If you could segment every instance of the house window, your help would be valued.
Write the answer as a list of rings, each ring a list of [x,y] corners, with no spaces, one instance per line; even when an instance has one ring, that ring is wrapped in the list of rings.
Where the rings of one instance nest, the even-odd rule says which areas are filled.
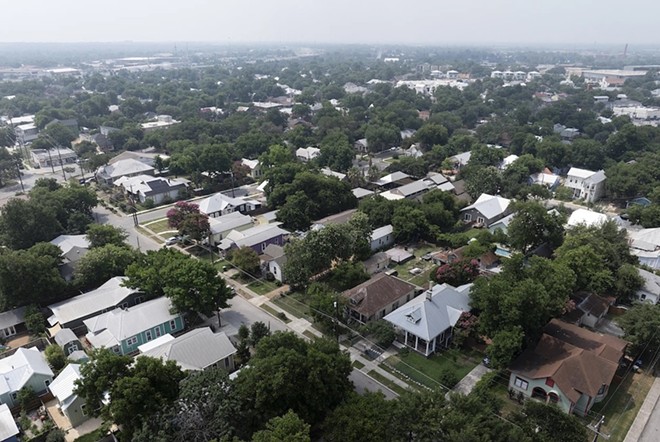
[[[80,408],[81,410],[81,412],[83,416],[87,416],[86,408],[86,404],[82,404]]]
[[[523,390],[527,390],[529,385],[530,384],[526,381],[518,377],[516,377],[514,383],[515,386]]]
[[[229,357],[228,357],[224,359],[224,362],[225,368],[229,368],[230,365],[229,361]]]
[[[597,394],[600,395],[604,394],[605,393],[607,389],[607,385],[603,384],[600,388]]]
[[[176,320],[170,320],[169,325],[171,330],[173,330],[177,329],[177,325]]]
[[[142,303],[144,301],[144,297],[142,296],[137,296],[135,299],[134,304],[136,305]]]
[[[129,337],[126,341],[126,345],[130,347],[131,346],[133,346],[137,344],[138,340],[137,336],[131,336],[133,337]]]
[[[81,350],[78,348],[78,344],[77,342],[73,342],[71,346],[69,348],[68,353],[69,355],[75,351]]]
[[[261,247],[262,252],[265,251],[266,245],[267,244],[263,243],[262,242]]]
[[[45,380],[44,383],[46,388],[48,388],[49,384],[50,386],[51,381],[49,380]]]
[[[547,378],[545,382],[546,385],[550,387],[553,387],[554,385],[554,380],[550,378]]]
[[[162,332],[161,333],[161,329],[160,326],[159,326],[155,328],[155,335],[156,337],[160,337]]]
[[[483,217],[478,217],[477,220],[478,223],[483,224],[484,224],[485,221]]]
[[[18,394],[17,392],[13,392],[11,395],[12,399],[15,400],[17,399],[17,394]]]
[[[147,330],[145,333],[145,336],[147,341],[151,341],[153,339],[152,332],[151,330]]]
[[[125,302],[119,305],[119,307],[123,309],[129,308],[127,307],[129,306],[128,302]]]
[[[470,213],[466,213],[464,216],[464,220],[469,222],[470,221],[472,220],[472,217]]]
[[[112,351],[117,354],[120,354],[120,348],[118,346],[114,346],[113,348],[112,346]]]

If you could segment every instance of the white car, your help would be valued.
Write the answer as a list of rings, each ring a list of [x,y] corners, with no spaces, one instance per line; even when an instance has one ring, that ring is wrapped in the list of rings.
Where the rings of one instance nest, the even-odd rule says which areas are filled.
[[[423,271],[422,269],[418,268],[413,268],[409,270],[409,273],[413,275],[418,275],[422,273]]]
[[[165,241],[165,245],[168,246],[173,245],[179,242],[180,240],[181,239],[177,236],[174,236],[169,238]]]

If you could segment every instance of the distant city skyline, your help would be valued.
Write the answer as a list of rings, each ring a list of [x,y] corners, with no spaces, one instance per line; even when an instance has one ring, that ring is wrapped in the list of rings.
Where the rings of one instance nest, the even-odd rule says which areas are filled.
[[[189,0],[181,2],[146,0],[117,0],[107,3],[73,0],[46,1],[40,0],[24,0],[20,2],[3,2],[1,9],[0,42],[161,42],[190,41],[224,43],[276,43],[280,42],[325,43],[488,45],[512,44],[517,45],[651,45],[660,44],[656,21],[660,13],[660,2],[648,0],[630,0],[624,3],[612,0],[587,1],[525,0],[473,0],[469,2],[421,0],[396,1],[390,0],[335,0],[331,1],[295,0],[225,0],[219,1]]]

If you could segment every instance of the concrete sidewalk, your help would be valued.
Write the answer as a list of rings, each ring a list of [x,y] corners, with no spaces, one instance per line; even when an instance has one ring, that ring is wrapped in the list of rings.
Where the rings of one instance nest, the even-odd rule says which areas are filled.
[[[660,378],[656,378],[643,403],[639,411],[624,440],[624,442],[639,442],[643,433],[656,406],[659,405],[658,401],[660,398]],[[658,439],[650,438],[649,441]]]

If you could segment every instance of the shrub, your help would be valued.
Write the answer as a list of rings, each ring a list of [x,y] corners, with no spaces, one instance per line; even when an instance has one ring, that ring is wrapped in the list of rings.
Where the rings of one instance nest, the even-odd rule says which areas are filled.
[[[443,368],[440,372],[438,376],[438,381],[443,385],[450,389],[454,387],[459,381],[458,376],[451,370],[447,368]]]
[[[38,335],[45,332],[46,328],[46,324],[44,316],[41,312],[37,307],[32,305],[27,307],[25,314],[25,322],[27,330],[33,335]]]
[[[18,393],[17,400],[21,407],[23,411],[29,411],[28,407],[29,407],[36,401],[37,397],[36,393],[34,391],[31,386],[27,386],[20,389]]]
[[[155,203],[153,199],[151,198],[146,198],[143,204],[143,206],[147,209],[151,209],[155,207]]]
[[[49,364],[55,371],[58,371],[65,367],[66,361],[66,357],[63,350],[59,345],[54,344],[47,347],[44,352],[47,360]]]

